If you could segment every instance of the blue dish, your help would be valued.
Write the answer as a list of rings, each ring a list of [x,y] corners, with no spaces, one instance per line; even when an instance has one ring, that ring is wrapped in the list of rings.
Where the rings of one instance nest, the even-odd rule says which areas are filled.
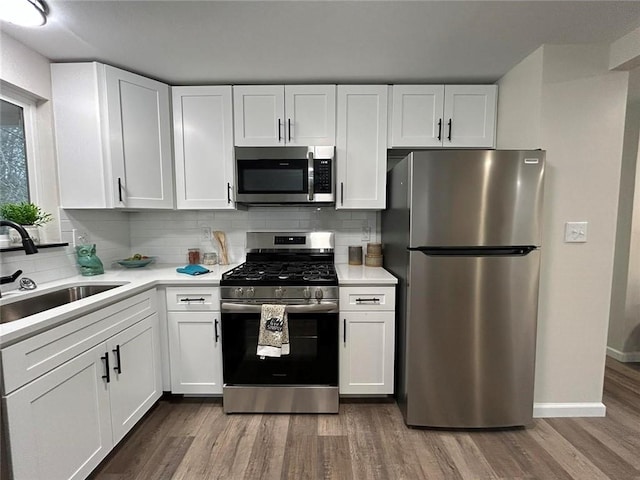
[[[152,257],[136,260],[126,259],[117,261],[118,264],[126,268],[137,268],[144,267],[150,263],[155,259]]]

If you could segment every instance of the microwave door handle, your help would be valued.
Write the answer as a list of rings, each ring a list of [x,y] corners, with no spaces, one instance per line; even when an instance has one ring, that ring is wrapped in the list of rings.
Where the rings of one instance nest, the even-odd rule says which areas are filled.
[[[313,152],[309,150],[308,155],[308,201],[314,201],[314,165]]]

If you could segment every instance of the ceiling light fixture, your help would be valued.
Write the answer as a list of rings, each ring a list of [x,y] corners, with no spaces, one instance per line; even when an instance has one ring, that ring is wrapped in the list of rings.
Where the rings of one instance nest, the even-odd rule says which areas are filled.
[[[48,8],[43,0],[0,0],[0,20],[6,21],[17,25],[26,26],[41,26],[45,24],[48,12]]]

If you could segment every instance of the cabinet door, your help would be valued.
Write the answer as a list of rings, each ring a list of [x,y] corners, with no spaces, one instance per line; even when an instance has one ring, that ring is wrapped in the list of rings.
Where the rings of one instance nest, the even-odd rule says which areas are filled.
[[[108,176],[111,170],[105,167],[108,163],[108,147],[104,132],[107,128],[106,116],[103,119],[103,106],[101,100],[105,95],[104,88],[104,65],[94,62],[72,63],[51,64],[52,102],[57,160],[60,201],[62,208],[109,208],[113,206],[112,182]]]
[[[158,316],[156,312],[155,313],[107,340],[107,347],[111,357],[110,362],[110,390],[111,412],[114,443],[118,442],[152,406],[162,393],[162,386],[160,363]]]
[[[268,85],[264,86],[233,86],[234,103],[235,145],[240,146],[276,146],[285,144],[284,85]]]
[[[392,96],[392,147],[437,147],[442,145],[443,131],[444,85],[394,85]]]
[[[394,312],[341,312],[342,321],[340,335],[340,373],[339,390],[341,394],[392,394],[394,387],[394,347],[395,341]]]
[[[299,85],[297,86],[285,86],[285,107],[286,113],[285,138],[287,145],[298,146],[335,146],[336,99],[335,85]]]
[[[387,86],[379,85],[350,85],[337,87],[337,139],[336,152],[338,197],[336,203],[336,209],[385,209],[386,173],[387,125]]]
[[[445,124],[443,128],[444,147],[478,147],[495,148],[495,136],[497,97],[497,85],[446,85],[445,90],[444,114]]]
[[[11,460],[14,479],[84,479],[109,452],[113,444],[110,420],[108,386],[101,377],[105,374],[105,367],[106,345],[103,343],[85,352],[6,397],[6,416],[11,447]]]
[[[232,199],[232,186],[234,181],[232,99],[232,88],[228,86],[207,86],[203,87],[172,87],[176,186],[176,201],[178,209],[231,209],[236,208]]]
[[[105,66],[111,162],[111,178],[113,182],[114,205],[123,208],[173,208],[173,177],[172,172],[169,101],[169,85],[109,66]]]
[[[168,317],[172,393],[191,394],[222,394],[222,350],[220,336],[220,312],[169,312]]]

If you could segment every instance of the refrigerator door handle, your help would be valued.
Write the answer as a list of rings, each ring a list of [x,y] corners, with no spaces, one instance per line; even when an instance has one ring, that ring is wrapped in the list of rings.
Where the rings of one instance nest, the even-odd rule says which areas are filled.
[[[408,247],[407,251],[417,251],[429,256],[525,256],[538,248],[532,245],[526,245],[524,246],[492,247]]]

